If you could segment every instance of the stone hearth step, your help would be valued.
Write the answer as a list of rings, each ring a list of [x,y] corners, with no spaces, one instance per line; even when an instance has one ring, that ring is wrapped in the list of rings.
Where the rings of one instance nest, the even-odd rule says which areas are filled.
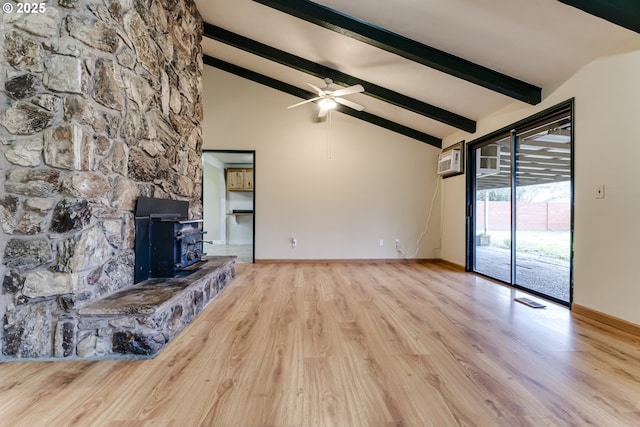
[[[236,257],[207,257],[208,261],[202,268],[184,277],[165,279],[150,279],[96,301],[80,309],[77,333],[77,357],[96,359],[138,358],[152,358],[173,339],[188,324],[200,313],[203,309],[235,276],[235,267]]]

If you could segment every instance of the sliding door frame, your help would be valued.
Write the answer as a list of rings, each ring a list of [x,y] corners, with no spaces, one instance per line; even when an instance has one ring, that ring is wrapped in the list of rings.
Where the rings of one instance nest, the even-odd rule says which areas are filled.
[[[471,141],[467,144],[466,187],[466,214],[465,225],[466,245],[465,268],[466,272],[474,272],[476,237],[474,230],[474,222],[476,217],[474,200],[476,189],[476,161],[472,158],[476,149],[505,137],[510,136],[512,142],[511,157],[511,216],[511,266],[510,283],[503,282],[497,279],[492,278],[513,287],[570,307],[573,301],[573,269],[574,243],[574,190],[575,172],[574,168],[575,158],[575,98],[563,102],[524,119],[479,138]],[[516,157],[519,147],[517,133],[546,118],[558,114],[567,109],[571,112],[571,138],[570,169],[571,177],[570,186],[571,190],[570,199],[570,250],[569,273],[569,302],[563,301],[548,295],[542,294],[530,289],[519,286],[515,283],[516,275],[516,237],[517,233],[515,193],[517,176],[517,161]]]

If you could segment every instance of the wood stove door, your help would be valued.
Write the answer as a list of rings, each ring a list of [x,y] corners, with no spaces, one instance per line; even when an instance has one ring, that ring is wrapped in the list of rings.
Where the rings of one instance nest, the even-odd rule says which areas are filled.
[[[135,218],[135,225],[136,232],[135,241],[135,262],[134,283],[138,283],[149,278],[150,270],[150,245],[149,234],[150,220],[147,216],[142,218]]]

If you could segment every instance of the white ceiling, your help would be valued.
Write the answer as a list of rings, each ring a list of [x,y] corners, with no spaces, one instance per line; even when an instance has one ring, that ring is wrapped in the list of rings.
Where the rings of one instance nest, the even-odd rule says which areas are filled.
[[[323,0],[315,2],[414,40],[542,88],[543,96],[588,63],[600,57],[640,47],[640,34],[621,27],[554,0],[391,0],[374,2],[370,0]],[[195,0],[205,22],[259,42],[332,68],[474,120],[478,120],[513,102],[512,98],[441,72],[250,0]],[[205,37],[202,43],[205,54],[307,90],[306,81],[324,87],[320,79]],[[440,138],[445,138],[458,130],[454,127],[362,94],[356,94],[348,98],[365,106],[365,111]],[[318,108],[313,103],[300,108]],[[292,104],[300,100],[292,97]]]

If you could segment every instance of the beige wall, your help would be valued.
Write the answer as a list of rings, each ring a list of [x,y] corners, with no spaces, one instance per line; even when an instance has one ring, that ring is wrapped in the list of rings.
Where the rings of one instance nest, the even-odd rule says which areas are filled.
[[[533,107],[518,103],[478,122],[478,132],[471,136],[462,132],[447,139],[443,146],[448,146],[462,139],[471,140],[506,126],[575,96],[575,166],[574,303],[635,323],[640,325],[640,281],[637,268],[640,236],[640,191],[637,174],[640,155],[640,51],[636,51],[598,60],[582,69],[552,93],[546,94],[543,104]],[[442,196],[443,228],[442,258],[460,264],[464,263],[465,246],[464,237],[464,216],[465,184],[463,176],[445,180]],[[601,200],[595,199],[595,187],[604,183],[606,198]]]
[[[438,149],[428,145],[339,113],[333,113],[330,129],[325,122],[317,123],[313,104],[290,110],[285,109],[300,99],[205,65],[203,80],[203,101],[205,118],[203,126],[204,149],[241,150],[255,150],[256,242],[256,259],[388,259],[399,258],[393,242],[399,238],[407,257],[440,258],[440,197],[436,198],[429,230],[416,254],[417,241],[424,228],[437,181],[436,168]],[[296,237],[298,244],[294,250],[290,244],[290,237]],[[379,239],[384,239],[384,247],[379,246]]]

